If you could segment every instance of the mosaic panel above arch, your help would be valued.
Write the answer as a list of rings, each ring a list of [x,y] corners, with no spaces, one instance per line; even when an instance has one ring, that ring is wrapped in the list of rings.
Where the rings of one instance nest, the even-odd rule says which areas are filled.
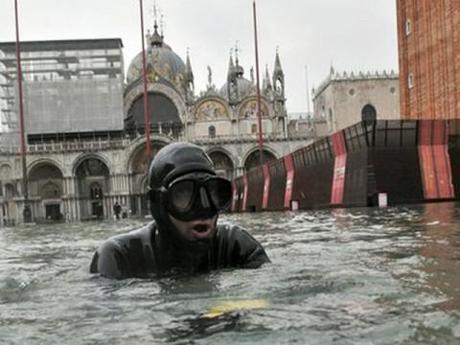
[[[240,106],[239,113],[238,111],[240,119],[249,118],[256,118],[257,116],[257,99],[255,98],[251,98],[247,100]],[[269,114],[269,109],[266,103],[262,100],[261,101],[261,113],[262,117],[268,117],[270,113]]]
[[[216,100],[206,100],[199,104],[195,111],[195,119],[198,121],[207,121],[219,119],[229,119],[229,114],[227,108],[223,103]]]

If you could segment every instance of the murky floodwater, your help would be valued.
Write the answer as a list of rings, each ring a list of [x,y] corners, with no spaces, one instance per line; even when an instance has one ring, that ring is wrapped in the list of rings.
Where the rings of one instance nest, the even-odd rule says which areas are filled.
[[[327,210],[296,213],[272,213],[223,216],[224,220],[243,224],[264,245],[273,263],[257,270],[225,270],[197,276],[144,280],[112,281],[88,275],[88,267],[93,251],[106,238],[142,224],[135,220],[101,223],[87,223],[17,228],[0,228],[0,344],[150,344],[154,343],[201,344],[207,343],[230,344],[289,344],[460,344],[460,206],[452,204],[433,204],[425,206],[378,209]],[[211,319],[204,316],[211,308],[230,301],[237,302],[253,299],[259,308],[238,310]]]

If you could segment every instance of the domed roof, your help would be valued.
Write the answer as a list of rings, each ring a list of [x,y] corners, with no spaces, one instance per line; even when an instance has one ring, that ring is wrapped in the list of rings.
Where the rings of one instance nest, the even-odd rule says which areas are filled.
[[[251,94],[254,90],[254,84],[249,80],[241,76],[239,76],[234,78],[238,92],[238,98],[242,98]],[[230,82],[226,82],[221,88],[219,92],[219,94],[223,97],[227,99],[229,99],[228,91],[228,83]]]
[[[153,35],[148,35],[149,46],[146,50],[146,68],[155,74],[175,84],[184,80],[185,72],[185,65],[183,61],[168,45],[163,42],[163,37],[158,34],[156,25]],[[136,55],[136,56],[130,63],[127,74],[127,80],[128,84],[132,83],[142,76],[143,65],[142,62],[142,51]]]

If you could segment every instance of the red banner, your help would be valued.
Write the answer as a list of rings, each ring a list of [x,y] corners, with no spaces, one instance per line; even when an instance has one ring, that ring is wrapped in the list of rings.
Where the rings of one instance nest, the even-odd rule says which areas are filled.
[[[448,142],[447,121],[443,120],[420,120],[419,125],[419,145],[418,149],[419,155],[419,160],[422,178],[424,194],[425,199],[447,199],[454,198],[454,189],[452,183],[452,172],[450,163],[450,159],[448,151]]]
[[[342,130],[332,135],[333,152],[335,157],[334,166],[332,185],[331,199],[330,203],[333,205],[339,205],[343,203],[344,190],[345,184],[345,176],[346,168],[347,154],[344,136]]]
[[[294,164],[292,156],[292,154],[288,154],[288,155],[284,157],[284,163],[286,171],[286,184],[285,191],[284,204],[284,208],[288,209],[290,208],[290,204],[292,197],[293,188],[294,176]]]
[[[269,196],[270,188],[270,176],[268,164],[264,164],[263,166],[264,182],[263,198],[262,203],[262,209],[267,209],[268,207]]]

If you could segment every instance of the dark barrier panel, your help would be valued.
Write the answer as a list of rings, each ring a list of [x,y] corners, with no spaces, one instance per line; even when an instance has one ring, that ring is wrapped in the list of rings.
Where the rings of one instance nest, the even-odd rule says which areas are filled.
[[[247,174],[248,184],[247,208],[246,211],[253,212],[262,210],[263,191],[264,183],[264,178],[263,171],[262,167],[258,167],[250,170]]]
[[[365,132],[366,132],[366,125],[362,122],[343,130],[348,154],[347,155],[347,159],[345,177],[345,186],[343,202],[343,206],[366,206],[368,202],[368,150]]]
[[[282,210],[284,206],[284,200],[286,184],[286,172],[283,158],[275,161],[270,162],[269,168],[270,174],[270,190],[269,195],[268,210]]]
[[[373,129],[372,137],[374,138],[369,149],[368,158],[368,183],[369,205],[377,205],[377,193],[387,193],[388,203],[390,205],[394,204],[422,202],[424,198],[423,193],[422,177],[420,172],[419,157],[417,144],[418,140],[418,125],[416,121],[378,121]]]
[[[345,175],[345,184],[343,202],[343,206],[366,206],[368,197],[368,169],[367,165],[368,157],[368,153],[367,146],[358,151],[354,151],[347,154],[347,159]]]
[[[294,174],[293,188],[292,195],[292,200],[299,202],[299,207],[301,209],[307,194],[309,186],[312,185],[312,181],[306,179],[305,174],[308,168],[308,163],[306,160],[304,153],[305,147],[292,153],[294,168],[295,173]]]
[[[326,207],[330,205],[331,192],[334,163],[331,146],[329,138],[325,138],[302,149],[293,154],[295,171],[294,180],[294,188],[291,200],[295,200],[299,202],[299,208],[307,208]]]
[[[402,147],[398,148],[384,147],[370,148],[368,155],[369,167],[368,175],[375,175],[375,191],[372,195],[372,188],[369,191],[374,201],[370,205],[376,205],[376,193],[387,193],[388,203],[390,205],[405,203],[414,203],[423,201],[424,198],[419,163],[417,147]]]

